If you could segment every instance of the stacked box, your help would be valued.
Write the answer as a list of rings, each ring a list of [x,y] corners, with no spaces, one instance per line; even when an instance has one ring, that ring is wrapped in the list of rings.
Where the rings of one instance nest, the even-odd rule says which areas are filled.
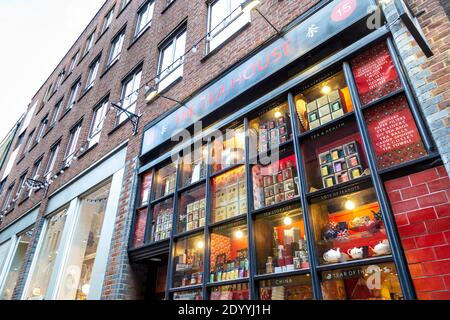
[[[263,175],[264,195],[264,205],[269,206],[280,203],[284,201],[289,200],[293,198],[297,195],[295,185],[295,168],[292,163],[288,162],[284,168],[280,168],[280,171],[272,175]]]
[[[159,241],[164,240],[170,237],[171,229],[172,231],[172,208],[161,210],[157,216],[154,235],[153,238],[155,242]]]
[[[266,152],[271,149],[276,147],[290,140],[290,124],[286,115],[282,115],[282,116],[276,119],[260,124],[259,129],[259,147],[258,145],[259,152]]]
[[[306,108],[307,110],[307,116],[310,130],[314,129],[329,122],[342,116],[347,112],[345,106],[344,101],[345,101],[340,90],[336,90],[326,96],[324,96],[307,104]]]
[[[205,226],[206,222],[206,200],[202,199],[191,203],[186,206],[186,216],[180,216],[180,223],[183,230],[188,231],[194,230]]]

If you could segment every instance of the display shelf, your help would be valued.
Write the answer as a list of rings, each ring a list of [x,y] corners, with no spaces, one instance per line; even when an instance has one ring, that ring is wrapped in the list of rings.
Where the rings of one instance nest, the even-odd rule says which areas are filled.
[[[248,214],[246,213],[247,214],[242,214],[231,218],[214,223],[210,223],[207,227],[207,228],[211,229],[215,228],[232,223],[240,220],[244,220],[246,219]]]
[[[245,163],[241,163],[239,164],[235,164],[211,174],[210,177],[210,178],[214,178],[221,175],[245,165]]]
[[[200,227],[200,228],[195,229],[180,233],[177,233],[173,235],[174,240],[187,237],[192,235],[200,233],[204,231],[204,227]]]
[[[326,124],[311,130],[302,133],[298,136],[300,140],[304,140],[328,128],[335,126],[335,125],[353,118],[355,118],[355,115],[353,111],[345,114],[339,118],[333,120]]]
[[[247,283],[249,282],[249,278],[247,277],[245,278],[237,279],[233,280],[229,280],[216,282],[208,282],[206,285],[206,287],[210,288],[212,287],[216,287],[230,285],[238,284],[243,283]]]
[[[258,154],[251,157],[250,156],[249,163],[252,164],[256,164],[261,157],[266,156],[271,156],[273,151],[275,150],[275,148],[271,148],[266,152],[258,152]],[[286,151],[280,149],[287,149],[291,147],[292,147],[293,141],[292,139],[291,139],[287,141],[278,145],[277,150],[278,148],[278,154],[281,154]]]
[[[174,196],[174,193],[170,193],[170,194],[164,196],[157,199],[153,200],[150,202],[151,206],[153,206],[159,203],[169,199]]]
[[[391,262],[393,261],[393,256],[391,255],[385,255],[387,256],[377,257],[373,257],[364,259],[354,260],[350,260],[345,262],[322,265],[317,266],[317,270],[320,271],[324,271],[354,267],[365,265],[378,264],[382,263]]]
[[[271,206],[266,207],[255,210],[252,210],[251,213],[252,216],[257,216],[265,213],[268,212],[283,208],[283,207],[288,206],[295,203],[300,203],[300,196],[297,196],[289,200],[275,204]]]
[[[185,286],[183,287],[171,288],[170,287],[169,292],[173,293],[177,292],[181,292],[195,290],[201,290],[202,288],[202,284],[198,284],[196,285]]]
[[[423,170],[430,168],[438,164],[443,162],[442,161],[438,152],[433,152],[427,156],[398,165],[378,171],[382,178],[386,180],[390,179],[395,178],[397,173],[400,176],[408,175],[406,171],[412,170],[410,172],[417,171],[417,166],[424,166]]]
[[[255,275],[254,278],[255,281],[266,280],[280,278],[302,275],[309,275],[311,271],[309,270],[311,269],[299,269],[299,270],[283,272],[279,273],[264,274],[260,275]]]
[[[169,253],[169,249],[170,239],[163,240],[158,243],[148,243],[136,248],[133,248],[128,251],[128,254],[131,261],[142,261],[161,256],[161,255]]]
[[[308,193],[306,195],[309,200],[315,198],[317,198],[321,196],[336,192],[340,190],[348,188],[354,185],[358,185],[366,183],[370,181],[371,179],[371,175],[365,175],[367,176],[362,176],[358,178],[344,183],[338,184],[332,187],[321,189],[320,190]]]
[[[183,187],[177,190],[177,193],[180,194],[184,192],[191,190],[189,189],[194,189],[194,188],[206,183],[206,178],[204,178],[194,183]]]
[[[387,101],[390,99],[395,97],[401,94],[405,93],[405,92],[404,88],[401,88],[384,96],[361,107],[362,110],[364,110]]]
[[[379,234],[386,238],[387,236],[385,229],[381,229],[376,233],[372,233],[368,231],[360,232],[350,235],[345,239],[343,240],[323,240],[317,241],[317,244],[321,245],[325,245],[333,242],[347,244],[345,243],[350,243],[360,239],[364,240],[365,239],[374,239],[374,235],[378,235]],[[350,228],[349,231],[353,231]]]

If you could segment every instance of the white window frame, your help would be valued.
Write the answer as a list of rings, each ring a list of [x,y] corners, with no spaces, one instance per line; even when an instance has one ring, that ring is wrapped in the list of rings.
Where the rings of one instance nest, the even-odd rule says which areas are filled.
[[[35,139],[35,143],[39,143],[42,139],[45,133],[45,131],[47,127],[48,123],[48,119],[49,115],[48,114],[42,119],[37,132]]]
[[[61,145],[61,141],[59,141],[51,147],[50,152],[49,158],[47,164],[44,175],[46,181],[49,181],[52,176],[54,167],[55,167],[56,161],[58,157]]]
[[[123,101],[121,107],[126,110],[130,112],[135,113],[136,109],[138,96],[140,94],[136,91],[140,86],[142,78],[142,69],[138,69],[123,82],[122,86],[121,101]],[[127,120],[128,118],[124,112],[119,110],[116,117],[116,125],[117,125]],[[127,94],[127,88],[130,83],[132,84],[132,92]]]
[[[71,72],[75,69],[78,59],[79,54],[79,50],[72,58],[70,64],[68,72],[70,73]]]
[[[4,201],[2,205],[1,211],[4,211],[8,209],[8,207],[11,203],[12,197],[13,199],[14,187],[14,183],[8,187],[7,192],[5,196]]]
[[[136,38],[143,33],[143,31],[151,25],[153,19],[155,4],[155,0],[148,0],[148,1],[144,3],[138,11],[137,16],[136,27],[134,37]],[[144,25],[142,22],[145,21]],[[144,18],[145,15],[145,20]]]
[[[50,127],[54,125],[57,121],[62,108],[63,100],[62,98],[55,106],[53,109],[53,110],[49,124]]]
[[[70,90],[70,93],[68,101],[65,109],[67,110],[72,109],[76,102],[79,90],[81,86],[81,81],[79,80],[77,80],[77,82],[73,84]]]
[[[100,66],[100,62],[101,58],[99,55],[91,64],[89,68],[89,71],[85,89],[86,91],[91,88],[92,88],[95,83],[98,72]]]
[[[65,73],[65,69],[63,69],[58,75],[57,81],[56,81],[54,90],[52,91],[56,92],[58,90],[62,83],[64,79]]]
[[[108,61],[107,65],[109,66],[114,62],[120,58],[122,52],[125,35],[125,29],[123,29],[115,36],[111,42],[110,53],[109,51]]]
[[[100,103],[100,105],[95,108],[91,125],[89,136],[89,148],[93,147],[95,145],[99,142],[106,115],[108,110],[108,105],[109,103],[107,99]]]
[[[39,177],[39,172],[41,168],[43,160],[43,158],[41,158],[36,161],[35,162],[33,166],[32,174],[30,175],[30,179],[34,180],[38,180],[40,176]],[[29,198],[31,196],[33,192],[33,188],[29,188],[28,195]]]
[[[158,86],[158,91],[161,92],[163,91],[179,79],[183,77],[184,69],[184,56],[186,48],[187,29],[188,28],[184,27],[176,32],[160,49],[159,61],[158,66],[158,75],[156,79],[156,82]],[[178,40],[184,36],[184,47],[182,51],[183,55],[181,57],[175,58],[178,50]],[[169,63],[168,67],[164,67],[165,51],[173,46]]]
[[[102,28],[102,32],[100,33],[103,33],[108,29],[112,22],[114,14],[115,8],[114,6],[109,12],[105,15]]]
[[[130,0],[122,0],[121,3],[121,10],[122,10],[132,1]]]
[[[95,32],[94,30],[88,38],[87,38],[84,51],[83,54],[83,56],[87,55],[93,46],[95,34]]]
[[[79,138],[82,126],[82,123],[80,122],[70,130],[70,132],[69,143],[68,143],[64,159],[64,164],[66,165],[70,165],[72,161],[76,151],[76,147],[78,143]]]

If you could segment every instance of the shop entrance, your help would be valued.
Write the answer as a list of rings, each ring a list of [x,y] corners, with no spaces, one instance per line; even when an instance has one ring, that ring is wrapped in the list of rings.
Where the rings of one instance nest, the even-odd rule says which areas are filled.
[[[153,301],[158,300],[164,300],[165,296],[167,277],[168,254],[164,254],[159,256],[153,257],[148,260],[148,269],[146,290],[145,295],[145,299]]]

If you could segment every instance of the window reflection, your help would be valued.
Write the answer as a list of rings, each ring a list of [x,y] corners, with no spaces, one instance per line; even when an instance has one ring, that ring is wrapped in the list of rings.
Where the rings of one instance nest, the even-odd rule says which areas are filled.
[[[172,163],[157,171],[155,185],[155,200],[173,193],[175,191],[176,177],[176,163]]]
[[[243,126],[236,128],[231,128],[224,131],[221,136],[215,138],[212,144],[212,168],[214,173],[225,169],[231,166],[239,164],[243,164],[245,161],[245,134]]]
[[[193,189],[183,193],[178,204],[179,208],[179,213],[177,225],[178,233],[189,231],[204,227],[206,223],[206,201],[205,186],[201,186]]]
[[[204,235],[195,235],[197,236],[188,237],[178,240],[175,245],[174,272],[174,287],[183,287],[192,285],[203,284],[203,256],[205,244]]]
[[[312,300],[313,298],[311,279],[310,274],[306,275],[296,276],[290,277],[273,279],[267,280],[263,280],[259,282],[259,299],[267,301],[270,300]]]

